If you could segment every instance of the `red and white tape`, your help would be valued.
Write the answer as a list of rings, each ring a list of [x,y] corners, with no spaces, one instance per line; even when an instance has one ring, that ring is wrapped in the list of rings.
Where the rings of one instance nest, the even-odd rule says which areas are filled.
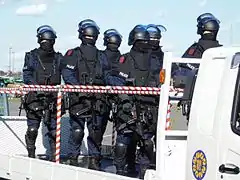
[[[56,163],[60,163],[60,146],[61,142],[60,144],[61,140],[61,115],[62,99],[62,92],[58,92],[57,101],[57,120],[56,125],[57,123],[56,130],[56,145],[55,160]]]
[[[44,85],[23,85],[22,88],[37,88],[50,89],[54,89],[58,88],[63,89],[80,89],[103,90],[116,90],[133,91],[160,91],[161,89],[162,88],[152,87],[142,87],[124,86],[102,86],[78,85],[60,85],[56,86]],[[182,89],[176,88],[175,88],[171,86],[170,88],[170,92],[182,92]]]
[[[171,121],[170,117],[171,111],[171,105],[169,100],[167,111],[166,124],[165,130],[170,130],[171,128]]]

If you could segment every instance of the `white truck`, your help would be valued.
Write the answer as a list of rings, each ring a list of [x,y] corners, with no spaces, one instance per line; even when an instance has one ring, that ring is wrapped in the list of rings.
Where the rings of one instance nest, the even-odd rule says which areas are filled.
[[[240,70],[239,66],[240,62],[240,47],[219,47],[207,50],[203,55],[202,59],[188,59],[174,58],[171,53],[167,52],[165,56],[163,68],[165,73],[165,81],[161,88],[158,119],[157,144],[156,152],[157,156],[156,170],[147,170],[144,179],[149,180],[219,180],[223,179],[230,180],[240,180],[240,142],[240,130],[239,126],[240,102]],[[31,159],[27,157],[24,142],[24,132],[20,132],[17,127],[22,126],[26,128],[25,121],[20,121],[8,122],[2,117],[0,128],[0,138],[1,142],[0,155],[0,177],[4,179],[19,180],[64,180],[69,179],[73,180],[88,179],[111,180],[130,180],[136,179],[117,175],[112,173],[102,172],[61,164],[54,163],[37,159]],[[166,131],[165,128],[168,102],[169,98],[170,76],[171,66],[173,62],[182,62],[201,63],[199,70],[192,101],[188,131]],[[37,147],[41,146],[42,142],[38,140]],[[38,153],[44,149],[38,148]]]

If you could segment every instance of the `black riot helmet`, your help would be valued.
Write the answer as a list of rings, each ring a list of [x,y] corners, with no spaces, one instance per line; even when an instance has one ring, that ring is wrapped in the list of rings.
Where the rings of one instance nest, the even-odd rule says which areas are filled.
[[[162,36],[162,32],[166,32],[168,30],[162,25],[149,24],[148,26],[147,24],[147,29],[150,35],[150,40],[160,40]]]
[[[104,32],[104,36],[103,41],[104,39],[104,44],[102,45],[107,46],[109,44],[113,44],[118,46],[118,48],[121,44],[122,40],[122,35],[115,29],[109,29]]]
[[[135,42],[140,40],[143,41],[149,41],[150,39],[150,35],[148,31],[147,30],[146,26],[142,25],[136,25],[131,31],[129,35],[128,41],[128,45],[130,46],[135,44]]]
[[[55,43],[55,39],[57,38],[56,33],[52,27],[48,25],[44,25],[40,26],[37,30],[37,33],[38,43],[41,43],[41,41],[46,40],[51,41]]]
[[[79,39],[82,39],[80,40],[85,41],[87,39],[91,41],[96,42],[97,39],[99,34],[100,34],[100,29],[98,25],[97,26],[96,22],[90,19],[88,19],[81,21],[78,25]]]
[[[162,32],[166,32],[168,30],[162,25],[149,24],[148,26],[147,24],[147,29],[150,35],[150,39],[149,44],[152,48],[154,50],[158,49],[160,46],[159,47],[160,40],[162,36]]]
[[[48,53],[50,53],[54,52],[54,48],[53,47],[55,43],[55,39],[57,38],[56,33],[52,27],[48,25],[42,25],[44,26],[40,26],[37,30],[37,35],[39,45],[40,43],[40,48],[44,51]]]
[[[209,13],[203,13],[205,14],[201,14],[197,19],[197,34],[202,35],[205,33],[211,33],[215,35],[217,35],[218,32],[220,27],[220,22],[213,14]]]

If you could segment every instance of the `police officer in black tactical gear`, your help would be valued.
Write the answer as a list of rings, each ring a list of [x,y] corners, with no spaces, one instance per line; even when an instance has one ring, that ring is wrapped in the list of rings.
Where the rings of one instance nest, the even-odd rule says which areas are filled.
[[[106,49],[102,51],[106,56],[106,57],[108,60],[109,66],[109,70],[116,69],[118,66],[118,60],[121,55],[119,48],[121,44],[122,40],[122,35],[115,29],[109,29],[104,32],[104,39],[103,37],[104,42],[103,45],[106,46]],[[116,95],[112,94],[108,94],[109,106],[109,110],[110,110],[113,104],[111,102],[113,101],[109,100],[113,98],[112,97]],[[109,121],[106,121],[104,127],[104,128],[102,133],[104,134],[106,129],[107,123]],[[110,111],[109,114],[110,116]]]
[[[164,54],[162,50],[160,45],[160,41],[162,37],[162,31],[167,31],[165,27],[161,25],[149,24],[148,26],[147,24],[147,29],[150,35],[150,39],[149,43],[152,48],[152,54],[158,57],[162,60],[163,60]]]
[[[198,42],[195,43],[189,47],[183,55],[182,58],[202,58],[204,51],[210,48],[220,47],[221,46],[217,40],[217,36],[220,26],[220,22],[213,14],[209,13],[205,13],[200,15],[197,19],[197,32],[201,37]],[[188,121],[189,119],[191,101],[195,84],[198,70],[199,66],[199,64],[192,64],[188,63],[186,64],[180,64],[180,66],[183,76],[187,76],[184,82],[187,84],[185,85],[184,86],[184,94],[182,100],[179,104],[179,106],[182,105],[183,115],[185,115]],[[178,78],[182,78],[180,75]]]
[[[43,25],[37,29],[37,37],[40,47],[32,50],[26,53],[24,62],[23,73],[23,79],[25,84],[32,85],[61,85],[60,62],[62,58],[62,54],[54,50],[55,39],[57,38],[56,33],[51,26]],[[55,155],[56,126],[56,107],[57,95],[55,92],[51,93],[41,92],[29,92],[25,97],[24,107],[26,111],[27,120],[27,124],[28,128],[25,136],[28,154],[28,157],[35,158],[35,145],[41,120],[43,117],[44,123],[48,129],[48,134],[51,151],[51,155],[50,160],[54,161]]]
[[[130,175],[135,172],[135,162],[136,144],[139,143],[141,152],[140,155],[140,162],[141,166],[140,178],[144,177],[145,170],[148,168],[154,168],[155,160],[153,151],[154,145],[153,141],[151,140],[156,131],[158,98],[156,96],[126,95],[119,95],[118,103],[116,125],[117,123],[117,137],[115,149],[115,155],[114,160],[117,171],[117,174],[124,175]],[[123,54],[119,59],[119,73],[125,81],[125,85],[135,86],[158,87],[159,85],[159,73],[162,66],[161,62],[158,57],[151,57],[151,47],[149,44],[150,36],[145,25],[136,25],[129,34],[128,45],[132,47],[129,53]]]
[[[104,36],[103,41],[104,39],[104,44],[102,45],[106,46],[106,49],[103,51],[106,55],[110,63],[111,67],[111,68],[115,68],[117,65],[115,64],[118,64],[118,61],[117,61],[121,55],[119,48],[121,44],[122,40],[122,35],[115,29],[109,29],[104,32]]]
[[[149,24],[148,26],[147,24],[147,29],[150,35],[150,39],[149,44],[152,48],[152,53],[151,51],[152,56],[154,56],[158,57],[160,61],[163,61],[160,63],[163,63],[164,56],[164,52],[162,50],[162,46],[160,46],[160,41],[162,37],[162,32],[166,32],[167,30],[165,26],[161,25]],[[171,72],[172,77],[176,76],[179,70],[179,69],[175,63],[174,63],[172,67],[172,74]]]
[[[69,102],[70,124],[71,126],[69,142],[69,152],[70,164],[77,166],[78,162],[77,160],[80,153],[80,149],[84,135],[84,129],[85,123],[86,121],[89,133],[88,140],[89,160],[89,169],[100,170],[100,162],[101,144],[105,121],[106,117],[108,119],[106,112],[108,112],[104,94],[78,93],[71,93]],[[80,22],[78,28],[79,38],[82,42],[80,46],[73,49],[68,50],[64,57],[62,67],[62,72],[63,78],[66,84],[75,85],[106,85],[104,78],[105,69],[108,69],[108,61],[105,55],[100,51],[99,51],[95,45],[99,34],[99,27],[93,20],[87,19]]]

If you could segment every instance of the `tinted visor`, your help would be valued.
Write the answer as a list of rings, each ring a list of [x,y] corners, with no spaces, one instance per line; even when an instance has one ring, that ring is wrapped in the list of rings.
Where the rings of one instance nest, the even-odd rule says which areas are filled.
[[[95,21],[88,19],[86,20],[84,20],[79,23],[78,27],[79,29],[83,29],[87,27],[93,26],[94,27],[99,31],[100,31],[100,29],[98,25],[97,25]]]
[[[165,26],[161,25],[150,24],[146,27],[152,27],[157,28],[162,32],[166,32],[167,30]]]
[[[57,37],[56,34],[56,33],[52,27],[48,25],[42,25],[44,26],[40,26],[37,30],[37,36],[41,35],[47,32],[51,32],[49,33],[48,34],[52,33],[50,34],[52,34],[52,37],[53,35],[55,39]]]
[[[114,35],[118,35],[122,40],[122,35],[115,29],[109,29],[104,32],[104,36],[109,36],[109,37]]]
[[[213,14],[209,13],[203,13],[205,14],[201,14],[197,19],[197,23],[199,23],[197,24],[202,23],[203,20],[206,19],[215,19],[218,23],[219,25],[220,23],[220,22]]]

